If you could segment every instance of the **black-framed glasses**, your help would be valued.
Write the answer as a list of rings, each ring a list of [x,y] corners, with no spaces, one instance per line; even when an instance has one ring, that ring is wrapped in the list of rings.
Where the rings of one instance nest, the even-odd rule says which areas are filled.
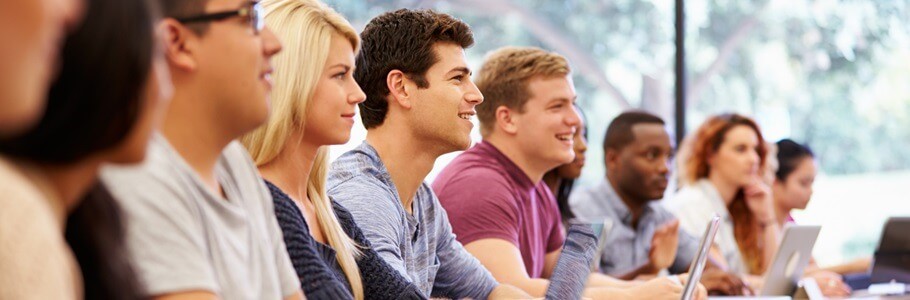
[[[254,2],[250,1],[238,10],[220,12],[210,13],[187,17],[176,18],[176,20],[182,23],[207,22],[218,21],[233,17],[243,17],[248,19],[248,21],[255,33],[259,33],[264,27],[264,19],[260,18],[261,12],[261,7],[258,1]]]

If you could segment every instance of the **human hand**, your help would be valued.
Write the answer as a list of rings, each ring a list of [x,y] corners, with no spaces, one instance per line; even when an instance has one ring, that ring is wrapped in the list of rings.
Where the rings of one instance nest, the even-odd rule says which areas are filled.
[[[776,222],[773,199],[770,188],[760,177],[756,176],[752,182],[752,183],[744,187],[744,191],[745,199],[748,209],[755,215],[759,222]]]
[[[661,225],[661,226],[656,229],[653,236],[649,255],[650,263],[656,274],[656,272],[670,267],[675,259],[678,246],[678,236],[679,220],[674,220]]]
[[[681,298],[683,291],[683,285],[679,281],[675,281],[669,277],[659,277],[626,289],[629,294],[621,299],[660,300],[678,300]]]
[[[806,276],[814,279],[818,285],[823,295],[827,297],[846,297],[850,295],[852,291],[850,287],[844,283],[841,275],[836,273],[824,270],[819,270],[811,273]]]
[[[750,296],[754,295],[754,292],[748,284],[741,278],[735,274],[726,272],[716,268],[714,269],[706,269],[703,274],[700,282],[705,286],[709,294],[714,295],[739,296]]]
[[[698,282],[696,289],[695,294],[692,299],[703,300],[708,299],[708,295],[706,287],[702,284]],[[680,282],[684,287],[688,283],[689,275],[688,273],[676,275],[677,278],[679,278]]]

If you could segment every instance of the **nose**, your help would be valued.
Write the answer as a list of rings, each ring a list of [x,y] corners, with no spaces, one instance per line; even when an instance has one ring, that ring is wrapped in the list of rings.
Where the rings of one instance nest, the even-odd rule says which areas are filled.
[[[352,79],[351,78],[353,93],[350,93],[348,98],[348,102],[355,105],[365,101],[366,97],[365,93],[363,91],[357,83]]]
[[[576,144],[578,148],[580,153],[584,153],[588,150],[587,141],[584,137],[580,137],[578,142]]]
[[[475,106],[480,104],[484,101],[484,97],[474,82],[469,78],[468,79],[469,87],[468,91],[465,95],[465,100],[469,103]]]
[[[670,160],[669,155],[664,155],[659,161],[658,167],[657,171],[662,175],[666,175],[669,173],[670,165]]]
[[[264,27],[260,32],[260,35],[262,39],[262,43],[263,53],[266,58],[270,58],[282,50],[282,46],[281,42],[277,37],[268,27]]]
[[[565,120],[564,120],[566,124],[574,127],[577,128],[580,126],[581,122],[581,118],[577,110],[572,107],[572,109],[569,109],[567,114]]]

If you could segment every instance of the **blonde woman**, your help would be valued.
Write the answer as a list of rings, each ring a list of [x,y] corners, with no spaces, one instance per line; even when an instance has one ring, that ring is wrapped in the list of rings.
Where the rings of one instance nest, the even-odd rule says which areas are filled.
[[[356,105],[366,97],[353,78],[354,60],[360,41],[355,31],[345,19],[323,3],[310,0],[263,0],[266,23],[285,44],[285,51],[275,57],[274,85],[270,121],[241,140],[251,154],[270,190],[275,202],[275,212],[291,258],[307,299],[425,299],[419,290],[383,261],[372,249],[348,211],[327,197],[325,188],[328,146],[349,141]]]

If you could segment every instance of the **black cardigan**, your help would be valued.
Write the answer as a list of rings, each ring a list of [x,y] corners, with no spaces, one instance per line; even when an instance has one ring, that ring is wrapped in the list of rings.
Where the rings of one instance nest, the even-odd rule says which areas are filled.
[[[335,259],[333,250],[328,246],[315,241],[309,233],[308,226],[299,209],[290,197],[269,181],[265,181],[273,198],[275,212],[290,258],[300,280],[302,289],[306,297],[313,300],[328,299],[353,299],[349,284],[340,266]],[[332,200],[333,209],[343,230],[356,243],[361,246],[362,255],[357,262],[363,284],[365,299],[426,299],[415,285],[390,266],[372,249],[371,245],[355,222],[350,212]]]

